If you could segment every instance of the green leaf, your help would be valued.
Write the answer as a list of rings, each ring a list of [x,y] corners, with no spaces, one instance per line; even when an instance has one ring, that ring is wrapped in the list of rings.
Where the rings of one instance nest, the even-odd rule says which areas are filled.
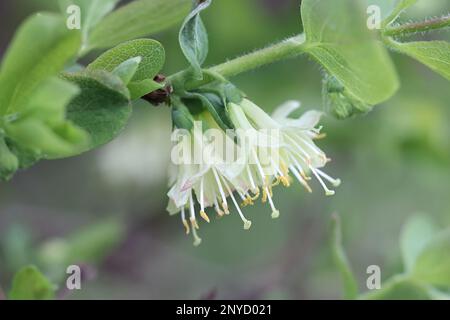
[[[331,247],[334,261],[341,275],[344,287],[344,295],[345,299],[356,299],[358,292],[358,287],[357,282],[353,273],[349,262],[342,244],[342,234],[339,215],[335,214],[332,218],[332,223],[331,230],[332,240]]]
[[[64,78],[76,84],[82,92],[72,100],[67,108],[67,118],[84,130],[90,135],[90,145],[81,152],[90,150],[99,146],[105,144],[115,138],[123,129],[127,123],[131,113],[131,106],[129,102],[129,94],[128,90],[119,78],[105,71],[97,70],[74,74],[64,74]]]
[[[418,0],[398,0],[396,5],[392,12],[383,22],[383,26],[385,27],[392,23],[393,22],[400,16],[403,11],[417,3]]]
[[[400,245],[404,264],[407,272],[411,271],[415,263],[417,258],[429,240],[435,235],[437,231],[437,227],[432,223],[428,216],[422,215],[418,215],[413,217],[407,222],[402,231],[400,238]]]
[[[112,72],[112,74],[117,76],[121,79],[124,84],[128,85],[130,81],[131,81],[138,69],[140,63],[141,63],[142,59],[139,55],[138,57],[131,58],[123,62],[115,68]]]
[[[150,79],[146,79],[146,80],[139,81],[135,81],[128,84],[128,88],[130,92],[131,101],[132,100],[134,100],[144,96],[145,95],[159,89],[162,89],[164,86],[160,83],[155,82],[155,81]]]
[[[87,67],[88,70],[103,70],[111,72],[121,64],[131,58],[141,57],[142,59],[138,69],[132,79],[132,81],[138,81],[148,79],[152,79],[163,67],[165,59],[165,54],[163,46],[158,41],[149,39],[138,39],[123,43],[105,52]]]
[[[382,285],[381,289],[375,290],[370,291],[358,297],[358,299],[365,300],[429,300],[434,299],[432,295],[429,288],[419,282],[407,278],[402,275],[397,275],[399,276],[395,276]]]
[[[441,286],[450,288],[450,229],[447,229],[429,241],[418,256],[417,258],[411,274],[415,279],[434,286]]]
[[[179,33],[179,42],[183,53],[189,62],[193,69],[195,79],[202,79],[202,75],[201,66],[207,57],[208,51],[208,37],[206,29],[201,19],[200,13],[211,5],[212,0],[205,0],[207,1],[200,2],[185,19]]]
[[[448,80],[450,80],[450,43],[445,41],[421,41],[405,43],[402,43],[391,41],[394,49],[411,57],[426,65],[431,69],[444,77]]]
[[[51,76],[56,75],[61,71],[66,63],[77,54],[80,44],[80,33],[76,31],[69,31],[66,27],[63,18],[56,15],[44,13],[38,13],[27,19],[17,32],[13,40],[11,45],[7,51],[0,70],[0,116],[18,112],[26,105],[32,94],[40,84],[44,80]]]
[[[339,1],[319,0],[303,0],[302,5],[302,15],[306,41],[304,48],[310,55],[322,65],[325,69],[342,87],[341,94],[352,105],[356,112],[366,112],[369,106],[381,103],[392,97],[399,87],[399,81],[392,62],[387,52],[368,29],[366,25],[365,9],[358,0],[343,0]]]
[[[14,277],[11,290],[9,294],[9,298],[13,300],[47,300],[55,298],[55,286],[34,266],[27,266],[18,271]]]
[[[86,68],[89,70],[103,70],[111,72],[117,72],[117,68],[133,58],[140,57],[141,61],[137,69],[128,84],[130,91],[130,95],[132,100],[136,99],[157,89],[161,88],[161,85],[155,83],[153,79],[163,67],[165,60],[165,54],[163,46],[157,41],[149,39],[137,39],[121,44],[107,51],[99,57]]]
[[[106,14],[113,10],[116,5],[120,0],[58,0],[61,9],[63,13],[68,15],[67,9],[72,5],[76,5],[80,8],[81,16],[81,26],[83,43],[83,47],[89,47],[89,33],[93,27],[97,25]]]
[[[172,118],[173,124],[176,128],[188,130],[190,131],[193,127],[194,125],[194,121],[195,121],[189,109],[180,101],[175,97],[173,102],[172,109]]]
[[[25,148],[45,157],[64,157],[76,153],[85,148],[88,143],[88,136],[84,131],[65,119],[66,115],[65,108],[73,97],[77,95],[79,91],[77,87],[70,83],[58,78],[54,77],[42,82],[38,88],[32,93],[33,99],[27,102],[21,109],[19,117],[8,120],[4,123],[5,131],[8,137],[19,145]]]
[[[228,115],[226,108],[223,102],[219,96],[215,94],[211,93],[199,93],[193,92],[188,95],[196,100],[200,101],[203,108],[207,110],[214,120],[220,127],[222,130],[233,129],[234,127],[231,120]]]
[[[171,27],[183,19],[188,13],[192,3],[192,0],[136,0],[122,7],[108,15],[93,29],[90,38],[90,48],[108,48],[123,42],[159,32]]]

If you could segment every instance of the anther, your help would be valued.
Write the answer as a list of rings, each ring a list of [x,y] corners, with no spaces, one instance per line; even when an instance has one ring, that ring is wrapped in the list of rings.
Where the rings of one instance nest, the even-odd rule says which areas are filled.
[[[200,212],[200,216],[207,222],[210,223],[210,220],[208,216],[205,211],[201,210]]]

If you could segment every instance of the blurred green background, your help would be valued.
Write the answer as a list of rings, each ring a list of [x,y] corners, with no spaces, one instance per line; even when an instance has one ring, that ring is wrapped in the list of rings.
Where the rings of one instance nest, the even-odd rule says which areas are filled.
[[[402,81],[402,87],[395,97],[365,116],[342,121],[327,117],[322,120],[327,137],[318,143],[333,160],[325,171],[343,180],[334,197],[325,197],[318,183],[314,184],[314,194],[308,194],[299,186],[274,190],[274,199],[281,212],[280,220],[271,220],[269,207],[259,204],[244,210],[253,223],[252,231],[244,231],[237,215],[213,220],[211,224],[201,223],[200,234],[204,242],[197,248],[192,246],[192,238],[185,235],[178,217],[171,217],[165,212],[167,187],[166,176],[170,145],[170,113],[167,107],[154,108],[145,103],[136,104],[132,121],[121,137],[106,146],[78,157],[59,161],[43,161],[29,170],[18,173],[10,183],[0,183],[0,286],[8,290],[12,274],[23,265],[35,263],[54,280],[61,283],[67,263],[83,263],[89,276],[82,289],[68,295],[67,299],[132,299],[193,299],[208,298],[241,299],[250,298],[325,299],[341,297],[340,279],[329,254],[329,225],[331,213],[337,212],[342,216],[344,243],[361,288],[365,292],[366,267],[373,264],[381,266],[383,280],[402,270],[398,239],[402,225],[413,213],[421,212],[433,217],[441,227],[450,226],[450,93],[448,81],[409,58],[392,54]],[[300,32],[299,0],[217,0],[204,16],[210,39],[210,53],[206,65],[215,64]],[[312,60],[303,58],[275,64],[232,79],[257,104],[269,112],[288,98],[301,100],[304,109],[321,109],[321,70]],[[52,0],[2,0],[0,4],[0,52],[4,52],[15,30],[24,18],[38,10],[55,8]],[[164,73],[168,75],[185,67],[186,63],[179,50],[176,29],[154,36],[166,47],[167,57]],[[449,11],[449,0],[426,0],[410,10],[404,19],[419,18]],[[436,37],[450,39],[450,33],[441,31]]]

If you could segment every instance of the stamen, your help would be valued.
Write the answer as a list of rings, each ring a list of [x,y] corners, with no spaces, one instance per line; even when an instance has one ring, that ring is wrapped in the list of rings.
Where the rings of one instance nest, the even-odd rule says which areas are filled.
[[[275,178],[275,183],[274,181],[271,185],[271,187],[274,187],[280,184],[281,180],[281,177],[278,176]]]
[[[318,140],[326,138],[327,134],[325,133],[319,133],[321,134],[316,134],[313,138],[313,139],[317,139]]]
[[[200,183],[200,205],[201,209],[200,210],[200,215],[203,211],[204,214],[204,177],[202,176]],[[209,219],[206,221],[208,221]]]
[[[252,152],[252,156],[254,157],[255,163],[257,167],[258,171],[259,172],[262,184],[265,184],[265,175],[261,165],[257,157],[257,155],[255,150],[253,147]]]
[[[319,149],[316,145],[312,144],[303,137],[302,136],[297,134],[297,137],[308,147],[314,152],[320,156],[323,157],[324,155],[323,151]]]
[[[242,201],[246,201],[246,193],[243,191],[236,188],[237,189],[235,189]]]
[[[328,189],[328,188],[321,178],[320,176],[312,166],[310,166],[310,168],[313,173],[319,181],[325,191],[326,195],[329,196],[334,195],[335,193],[335,191]]]
[[[267,188],[264,188],[263,191],[263,193],[261,201],[262,203],[266,203],[267,201],[267,195],[268,193]]]
[[[312,189],[311,188],[306,181],[307,180],[304,180],[295,167],[292,165],[290,168],[294,175],[301,184],[306,188],[309,193],[312,193]]]
[[[284,187],[290,187],[290,185],[289,176],[285,177],[287,176],[283,176],[279,177],[279,178]]]
[[[200,212],[200,216],[207,222],[210,223],[210,220],[208,216],[205,211],[201,210]]]
[[[249,195],[248,194],[246,200],[248,205],[254,205],[253,198]]]
[[[291,141],[294,145],[300,152],[301,153],[306,157],[304,158],[299,155],[302,159],[304,161],[309,165],[312,161],[310,156],[309,155],[294,139],[287,135],[286,136],[287,138],[291,140]]]
[[[193,226],[193,233],[192,231],[194,240],[193,244],[194,246],[198,246],[200,245],[202,240],[198,235],[195,228]]]
[[[284,161],[280,161],[280,168],[282,172],[282,176],[288,176],[289,172],[289,171]]]
[[[214,204],[215,210],[220,217],[221,217],[225,214],[224,213],[220,208],[217,200],[216,194],[214,197]]]
[[[186,234],[189,234],[190,232],[189,224],[188,223],[185,216],[185,209],[183,206],[181,209],[181,214],[182,222],[186,230]]]
[[[241,218],[241,219],[244,223],[244,229],[246,230],[250,229],[251,225],[251,221],[247,219],[246,219],[241,210],[229,186],[224,177],[222,177],[224,185],[228,192]]]
[[[250,205],[254,205],[253,200],[249,193],[247,192],[246,191],[244,195],[241,195],[240,193],[241,198],[244,197],[242,202],[241,205],[243,207]]]
[[[307,176],[304,171],[302,167],[295,157],[289,152],[289,157],[294,163],[301,176],[302,176],[305,181],[307,181],[311,180],[311,177]],[[290,167],[291,169],[293,168],[291,167]]]
[[[223,207],[226,214],[227,214],[228,208],[225,194],[223,190],[222,185],[220,181],[219,177],[215,168],[212,168],[213,172],[216,182],[218,186],[219,190],[222,200],[222,207]]]
[[[249,177],[250,183],[252,190],[255,190],[257,188],[254,182],[252,175],[250,171],[250,165],[248,165],[246,169],[247,169],[248,179]]]
[[[272,197],[272,195],[270,191],[268,194],[267,192],[267,198],[271,207],[272,211],[271,217],[274,219],[278,218],[280,214],[279,210],[276,209],[273,202]]]
[[[192,196],[192,192],[191,191],[189,196],[190,208],[190,218],[191,224],[194,230],[195,229],[199,229],[199,228],[198,224],[196,220],[195,213],[194,204]]]
[[[279,166],[275,163],[273,159],[270,159],[272,168],[274,168],[276,173],[278,173],[274,176],[283,176],[283,172],[281,171]]]
[[[256,187],[256,189],[251,191],[253,192],[251,193],[254,193],[254,196],[250,198],[254,201],[258,199],[260,195],[260,192],[259,187]]]
[[[225,215],[229,215],[230,214],[229,209],[227,203],[222,202],[221,205],[225,214]]]
[[[318,169],[315,169],[318,173],[320,175],[331,183],[334,187],[338,187],[341,183],[341,180],[339,179],[335,179],[329,176],[329,175]]]

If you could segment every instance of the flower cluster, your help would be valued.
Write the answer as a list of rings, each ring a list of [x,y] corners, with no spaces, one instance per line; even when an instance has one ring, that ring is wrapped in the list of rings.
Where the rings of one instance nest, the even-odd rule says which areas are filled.
[[[259,198],[270,206],[272,218],[279,218],[279,212],[273,200],[273,188],[278,185],[289,187],[295,178],[309,192],[313,192],[308,182],[313,175],[318,180],[327,195],[333,195],[334,191],[328,188],[327,182],[335,187],[340,184],[340,180],[332,178],[321,170],[329,161],[324,152],[315,145],[314,140],[323,137],[318,126],[321,115],[318,111],[308,111],[297,119],[289,118],[290,114],[300,107],[300,102],[290,101],[282,105],[270,116],[249,100],[244,99],[239,103],[228,103],[226,108],[227,114],[235,129],[223,131],[206,111],[197,117],[209,130],[194,130],[197,126],[181,135],[182,139],[173,149],[172,160],[176,165],[177,170],[168,193],[169,199],[168,211],[172,214],[181,213],[181,218],[188,234],[192,232],[194,239],[194,245],[200,244],[201,240],[196,232],[199,227],[197,213],[206,221],[211,222],[205,210],[211,206],[219,216],[228,215],[232,204],[243,221],[244,230],[251,228],[251,222],[244,214],[241,208],[254,203]]]

